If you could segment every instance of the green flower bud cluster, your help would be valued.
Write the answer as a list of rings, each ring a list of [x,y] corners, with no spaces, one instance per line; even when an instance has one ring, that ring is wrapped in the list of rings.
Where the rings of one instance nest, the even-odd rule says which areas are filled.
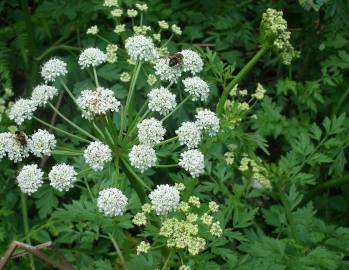
[[[286,65],[291,65],[292,60],[299,57],[299,52],[295,51],[293,47],[290,42],[291,33],[287,29],[287,21],[283,17],[283,12],[274,9],[268,8],[266,12],[263,15],[260,28],[261,36],[261,41],[264,46],[273,46],[278,50],[281,61]]]

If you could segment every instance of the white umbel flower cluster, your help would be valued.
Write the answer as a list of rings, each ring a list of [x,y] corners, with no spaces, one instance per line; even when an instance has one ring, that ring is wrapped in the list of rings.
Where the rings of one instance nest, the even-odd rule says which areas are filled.
[[[3,133],[0,133],[0,159],[4,158],[7,154],[8,159],[11,160],[16,163],[21,161],[25,158],[29,156],[29,149],[27,145],[26,144],[22,144],[18,141],[16,139],[15,135],[11,133],[7,132]],[[27,139],[26,135],[24,135],[26,140],[28,140]]]
[[[201,100],[202,101],[206,101],[208,97],[209,93],[209,87],[207,83],[200,78],[196,76],[195,77],[187,78],[182,81],[184,85],[184,91],[190,94],[193,101]]]
[[[143,35],[136,35],[126,39],[125,46],[126,49],[128,54],[133,61],[143,61],[141,60],[147,61],[151,61],[155,60],[158,56],[154,44],[151,39]]]
[[[202,137],[201,129],[193,122],[183,122],[182,124],[175,132],[178,136],[179,141],[181,145],[186,145],[189,149],[193,148],[197,148],[201,141]]]
[[[97,48],[87,48],[80,54],[78,62],[82,69],[84,69],[90,67],[96,67],[106,62],[107,61],[107,57],[105,53],[99,49]]]
[[[52,151],[56,146],[56,140],[54,135],[50,133],[46,130],[39,129],[38,131],[34,133],[28,141],[28,146],[30,151],[36,156],[40,158],[44,156],[50,156]]]
[[[185,49],[180,52],[183,56],[183,59],[182,68],[184,72],[189,72],[193,75],[194,75],[202,71],[203,67],[203,62],[199,54],[192,50],[188,49]]]
[[[33,116],[33,115],[37,108],[35,102],[30,99],[25,99],[21,98],[14,103],[10,109],[10,110],[8,114],[9,118],[14,121],[17,125],[21,125],[25,120],[30,120]]]
[[[64,76],[68,73],[67,68],[67,64],[63,61],[57,58],[53,58],[44,63],[44,64],[41,69],[41,75],[45,81],[46,82],[52,82],[56,80],[56,78],[61,77],[59,76]]]
[[[182,153],[181,154],[178,165],[191,174],[192,177],[197,177],[202,174],[204,173],[204,156],[199,150],[195,149],[191,149]]]
[[[129,154],[129,159],[132,165],[143,173],[146,170],[156,165],[157,160],[155,151],[152,147],[148,145],[144,145],[140,144],[141,145],[134,145],[131,150]]]
[[[108,188],[99,192],[99,195],[97,200],[97,204],[98,210],[106,216],[110,217],[123,215],[122,214],[126,211],[126,207],[128,203],[128,199],[127,198],[119,189],[115,188]]]
[[[205,132],[210,136],[214,136],[218,133],[219,129],[219,119],[214,112],[211,111],[207,109],[206,109],[199,111],[196,115],[196,124],[199,128]]]
[[[19,187],[22,192],[27,194],[30,195],[35,192],[42,186],[43,182],[43,176],[44,174],[42,170],[35,164],[31,164],[33,165],[27,165],[22,168],[17,177],[17,182]]]
[[[152,191],[149,195],[150,200],[153,207],[154,208],[157,215],[163,215],[175,211],[180,201],[180,194],[176,187],[167,184],[165,185],[157,185],[156,189]]]
[[[82,91],[80,96],[76,100],[78,105],[81,109],[83,113],[83,117],[84,117],[90,120],[95,116],[99,115],[103,115],[110,111],[115,112],[119,111],[120,102],[114,97],[114,92],[109,89],[101,87],[97,87],[95,91],[90,90],[86,90]]]
[[[71,188],[73,187],[74,182],[76,182],[77,178],[76,179],[77,173],[73,166],[63,163],[53,166],[52,168],[48,175],[49,180],[52,187],[60,191],[67,191]]]
[[[157,112],[161,115],[166,115],[176,108],[176,96],[170,92],[167,88],[163,87],[159,87],[161,88],[156,88],[152,90],[148,93],[149,102],[148,104],[149,110],[153,112]]]
[[[159,58],[156,62],[154,67],[155,71],[155,74],[159,77],[161,81],[167,81],[172,82],[174,83],[178,81],[182,74],[182,69],[180,65],[178,65],[171,67],[169,65],[169,59],[167,58]]]
[[[31,99],[35,104],[37,106],[42,107],[44,106],[58,94],[58,90],[56,87],[43,84],[42,84],[35,87],[32,92]]]
[[[108,145],[106,145],[98,141],[97,141],[90,143],[84,152],[84,157],[87,164],[95,171],[101,171],[106,163],[111,161],[112,159],[112,152]]]
[[[150,119],[145,119],[137,125],[138,131],[138,138],[140,143],[152,146],[158,143],[164,139],[164,136],[166,132],[166,129],[162,127],[162,122],[154,118],[148,118]]]

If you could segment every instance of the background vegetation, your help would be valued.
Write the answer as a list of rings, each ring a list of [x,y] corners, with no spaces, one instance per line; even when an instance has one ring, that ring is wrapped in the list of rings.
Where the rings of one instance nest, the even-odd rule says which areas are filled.
[[[176,23],[183,28],[183,36],[177,37],[168,45],[172,48],[192,45],[199,50],[208,64],[204,74],[216,88],[212,101],[221,93],[223,85],[247,63],[259,47],[259,27],[262,13],[268,8],[283,10],[292,35],[292,43],[302,56],[288,67],[281,64],[272,52],[265,55],[238,88],[254,89],[259,81],[267,90],[267,97],[253,108],[256,118],[244,122],[235,129],[229,129],[229,121],[223,122],[224,131],[217,142],[206,151],[211,154],[208,176],[202,179],[202,185],[195,191],[201,198],[212,198],[225,205],[228,230],[224,240],[218,241],[202,259],[200,269],[349,269],[349,176],[347,163],[349,140],[349,119],[347,115],[349,98],[349,6],[347,0],[253,1],[214,1],[210,0],[190,1],[169,1],[153,0],[148,2],[150,9],[146,20],[155,24],[160,20]],[[0,3],[0,78],[1,112],[15,96],[29,96],[33,87],[39,82],[39,66],[52,55],[60,55],[72,63],[86,45],[102,45],[102,40],[85,34],[90,25],[98,25],[103,36],[109,37],[114,22],[101,1],[60,0],[30,1],[5,0]],[[89,215],[89,206],[79,201],[72,207],[63,207],[79,196],[73,192],[68,198],[49,189],[42,189],[28,200],[32,243],[52,240],[62,249],[68,260],[73,261],[78,269],[117,269],[119,261],[113,261],[109,249],[104,242],[95,243],[95,234],[83,233],[94,224]],[[20,210],[19,190],[15,182],[16,167],[4,159],[0,164],[0,255],[4,252],[13,239],[25,241]],[[266,166],[268,177],[277,184],[269,194],[252,189],[246,191],[237,168],[242,157],[246,153],[256,161],[258,156]],[[130,269],[154,269],[151,260],[135,257],[130,258]],[[9,264],[8,269],[29,269],[28,257]],[[80,223],[82,227],[57,226],[51,223],[52,217],[61,220]],[[222,155],[233,147],[237,165],[228,165]],[[12,124],[3,113],[0,124],[1,131],[6,131]],[[121,237],[122,249],[132,250],[132,243]],[[112,78],[117,70],[104,70],[103,78]],[[62,101],[61,108],[69,115],[69,102]],[[226,119],[237,120],[237,115],[226,115]],[[132,6],[136,1],[122,1],[127,6]],[[37,269],[46,269],[43,263],[37,263]],[[42,115],[47,121],[51,121],[50,115]],[[27,130],[35,130],[37,126],[27,126]],[[153,260],[164,260],[155,254]],[[77,82],[74,91],[81,89]],[[217,52],[217,58],[213,57],[212,51]],[[130,226],[125,220],[124,228]]]

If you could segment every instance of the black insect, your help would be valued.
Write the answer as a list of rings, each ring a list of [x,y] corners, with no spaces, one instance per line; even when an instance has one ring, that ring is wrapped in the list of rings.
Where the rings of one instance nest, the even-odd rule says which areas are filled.
[[[183,55],[181,53],[177,53],[175,54],[170,56],[169,59],[169,66],[172,67],[182,64],[183,60]]]

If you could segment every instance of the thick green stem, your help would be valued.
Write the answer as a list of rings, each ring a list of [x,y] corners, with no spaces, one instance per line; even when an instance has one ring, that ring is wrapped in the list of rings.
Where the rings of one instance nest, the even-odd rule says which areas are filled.
[[[95,68],[94,66],[93,69],[94,78],[96,86],[97,87],[99,87],[99,83],[96,69]]]
[[[160,165],[156,165],[156,167],[161,168],[169,168],[178,167],[178,164],[158,164]]]
[[[301,205],[304,205],[314,198],[317,195],[324,191],[332,188],[336,188],[346,184],[349,184],[349,175],[348,175],[334,179],[331,180],[318,185],[318,186],[313,189],[307,193],[305,195],[301,203]]]
[[[176,137],[173,137],[169,139],[162,141],[159,143],[154,146],[156,147],[170,143],[176,141],[178,138],[178,136],[174,136]]]
[[[24,193],[20,192],[21,207],[22,213],[22,218],[23,222],[24,230],[26,241],[29,244],[31,244],[29,233],[29,224],[27,211],[27,206],[26,197]],[[31,254],[29,255],[31,268],[33,270],[35,270],[34,258]]]
[[[125,107],[124,113],[126,113],[128,118],[129,123],[131,123],[132,106],[131,106],[135,90],[136,83],[138,78],[142,63],[143,62],[137,62],[132,77],[130,85],[129,91],[126,102]]]
[[[224,105],[228,97],[230,92],[233,88],[236,85],[243,79],[257,62],[265,53],[268,49],[270,47],[264,46],[254,55],[254,56],[241,70],[237,75],[224,89],[217,106],[217,112],[218,114],[222,114],[224,107]]]

